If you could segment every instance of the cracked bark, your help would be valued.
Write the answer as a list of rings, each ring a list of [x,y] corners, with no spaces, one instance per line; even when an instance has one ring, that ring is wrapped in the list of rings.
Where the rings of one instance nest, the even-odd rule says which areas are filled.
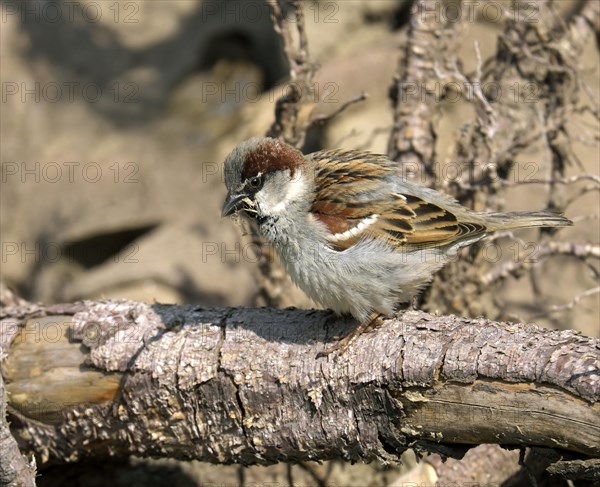
[[[6,419],[6,403],[4,381],[0,374],[0,452],[2,452],[2,459],[0,462],[0,485],[7,486],[21,486],[26,487],[35,486],[35,464],[29,464],[27,460],[20,452],[17,443],[11,434]]]
[[[66,305],[11,307],[0,310],[2,347],[8,356],[1,368],[7,384],[12,431],[23,453],[36,455],[39,463],[72,461],[85,457],[126,454],[200,460],[218,463],[262,464],[338,458],[353,461],[396,461],[407,447],[460,457],[470,446],[487,443],[551,447],[572,460],[600,456],[599,404],[600,378],[599,340],[582,336],[572,331],[550,332],[531,325],[501,323],[409,311],[360,337],[343,356],[315,359],[327,340],[324,324],[330,313],[310,310],[206,309],[190,306],[149,305],[127,301],[111,302],[86,302]],[[345,333],[353,323],[341,319],[329,329],[335,335]]]

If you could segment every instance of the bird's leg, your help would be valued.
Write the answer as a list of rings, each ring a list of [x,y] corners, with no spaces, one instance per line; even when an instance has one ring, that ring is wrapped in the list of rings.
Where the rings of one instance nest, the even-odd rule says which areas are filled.
[[[333,352],[337,351],[341,354],[345,352],[353,341],[356,338],[366,331],[373,329],[381,324],[381,320],[379,319],[382,315],[379,313],[372,313],[366,320],[361,323],[344,337],[336,342],[334,345],[318,353],[316,357],[317,358],[325,357],[329,355]]]

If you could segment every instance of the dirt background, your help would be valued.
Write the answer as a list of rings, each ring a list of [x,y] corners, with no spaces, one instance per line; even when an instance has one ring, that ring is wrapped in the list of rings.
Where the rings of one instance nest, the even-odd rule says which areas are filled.
[[[90,298],[125,298],[162,303],[196,303],[207,306],[251,306],[256,292],[256,255],[241,227],[219,217],[225,191],[221,174],[223,157],[242,139],[265,133],[273,120],[274,101],[286,90],[287,65],[264,2],[175,0],[128,2],[32,3],[25,11],[12,2],[3,2],[0,44],[2,90],[0,228],[2,245],[1,278],[26,299],[48,303]],[[345,147],[385,152],[392,121],[388,92],[406,39],[406,1],[396,0],[304,3],[311,57],[321,65],[314,86],[320,100],[312,115],[331,113],[345,101],[366,91],[370,96],[307,137],[306,150]],[[329,485],[391,485],[402,469],[377,465],[272,466],[250,468],[132,459],[122,464],[46,471],[38,480],[40,485],[58,485],[84,472],[87,486],[113,481],[114,485],[163,485],[165,478],[180,485],[292,483],[311,486],[326,478]],[[532,291],[531,275],[504,281],[496,290],[503,304],[502,316],[552,327],[574,328],[588,335],[598,335],[600,307],[599,294],[583,297],[574,308],[550,314],[552,305],[562,305],[597,284],[591,271],[570,257],[556,257],[535,271],[543,300]],[[582,182],[564,187],[565,199],[576,197],[565,212],[577,225],[560,231],[555,239],[598,244],[598,193]],[[503,23],[495,7],[508,2],[487,2],[493,5],[464,24],[458,55],[467,71],[475,68],[474,41],[478,41],[484,58],[494,54]],[[443,101],[438,127],[438,153],[450,152],[471,112],[466,100]],[[573,149],[587,172],[599,175],[598,127],[584,117],[573,121],[573,134],[595,133],[595,143],[575,139]],[[545,184],[510,187],[502,195],[508,210],[544,208],[547,191]],[[520,155],[513,181],[547,178],[548,161],[541,145]],[[597,103],[599,96],[598,46],[592,38],[581,58],[581,74]],[[500,262],[527,255],[528,249],[513,242],[499,242]],[[286,305],[313,306],[297,289],[284,297]],[[525,244],[539,240],[538,231],[519,232]],[[560,1],[558,7],[567,13],[577,2]],[[439,173],[452,166],[452,160],[440,160]],[[566,175],[581,174],[582,168],[570,167]],[[408,454],[407,467],[415,461]]]

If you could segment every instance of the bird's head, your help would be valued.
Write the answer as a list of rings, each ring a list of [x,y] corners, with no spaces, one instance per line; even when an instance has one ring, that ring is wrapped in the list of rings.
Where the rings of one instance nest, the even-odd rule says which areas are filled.
[[[240,144],[227,156],[224,166],[225,182],[228,192],[222,211],[222,216],[228,216],[243,210],[248,216],[259,219],[279,216],[284,213],[306,207],[308,200],[308,194],[312,189],[308,175],[309,163],[300,151],[277,139],[262,137],[254,137]]]

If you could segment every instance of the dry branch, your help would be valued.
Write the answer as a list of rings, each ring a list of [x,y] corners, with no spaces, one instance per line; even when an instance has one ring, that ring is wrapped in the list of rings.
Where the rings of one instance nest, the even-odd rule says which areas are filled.
[[[439,5],[438,0],[416,0],[413,5],[408,35],[407,52],[400,65],[390,92],[394,113],[394,124],[388,143],[388,155],[399,163],[399,167],[407,173],[414,173],[421,181],[435,179],[434,167],[435,159],[434,155],[435,135],[433,124],[434,115],[439,108],[434,96],[437,79],[436,73],[437,67],[445,63],[447,52],[451,50],[460,29],[459,22],[450,22],[446,16],[440,17],[434,14]],[[462,5],[458,3],[455,8],[460,9]]]
[[[282,6],[283,0],[270,0],[269,4],[272,10],[273,21],[275,30],[279,33],[282,39],[284,52],[290,66],[290,83],[288,92],[277,100],[275,110],[275,120],[267,134],[271,137],[282,138],[287,142],[299,148],[303,145],[306,133],[307,123],[299,118],[301,106],[312,103],[313,90],[311,84],[316,66],[309,61],[308,42],[306,32],[303,8],[299,0],[291,1],[291,7],[294,11],[295,17],[294,23],[297,42],[290,28],[290,24],[283,12]]]
[[[294,11],[295,21],[291,23],[284,12],[286,2],[282,0],[269,0],[274,28],[281,38],[284,53],[289,65],[290,82],[285,94],[278,98],[275,107],[275,118],[266,135],[270,137],[279,138],[299,148],[304,144],[307,129],[310,123],[301,116],[302,108],[309,106],[313,103],[312,79],[317,66],[310,62],[303,6],[299,0],[292,1],[287,5]],[[263,239],[255,225],[251,223],[250,227],[253,246],[257,249],[257,291],[251,303],[255,305],[265,305],[273,307],[281,307],[285,301],[285,295],[290,286],[282,267],[274,256],[273,250]]]
[[[339,458],[354,461],[396,461],[407,447],[460,457],[470,446],[487,443],[557,448],[571,460],[600,456],[600,341],[571,331],[551,332],[532,326],[453,317],[439,317],[411,310],[360,337],[343,356],[315,359],[331,337],[347,332],[353,323],[341,321],[330,325],[327,311],[233,309],[207,309],[191,306],[149,305],[127,301],[113,302],[85,302],[67,305],[12,307],[1,311],[2,348],[9,354],[1,369],[7,384],[13,433],[24,453],[34,453],[39,462],[76,460],[83,457],[127,454],[201,460],[218,463],[263,464]]]

